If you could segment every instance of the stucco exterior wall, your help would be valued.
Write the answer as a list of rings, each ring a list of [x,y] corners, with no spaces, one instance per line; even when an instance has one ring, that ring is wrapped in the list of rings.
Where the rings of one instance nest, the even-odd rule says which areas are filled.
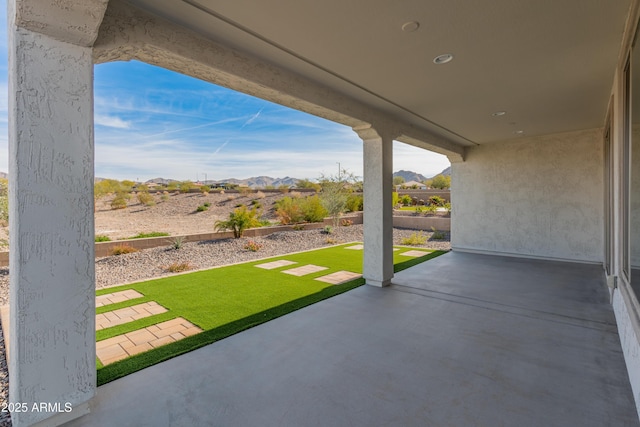
[[[640,268],[640,125],[634,125],[632,136],[631,176],[630,193],[630,214],[629,218],[630,244],[630,260],[632,268]]]
[[[452,246],[454,250],[469,250],[534,257],[592,262],[603,262],[603,154],[602,131],[597,129],[520,139],[468,148],[465,162],[452,164]]]
[[[630,300],[632,297],[626,289],[619,288],[614,292],[612,303],[615,315],[618,331],[628,373],[637,409],[640,417],[640,407],[637,403],[640,402],[640,344],[636,331],[638,314],[633,310],[634,303]]]

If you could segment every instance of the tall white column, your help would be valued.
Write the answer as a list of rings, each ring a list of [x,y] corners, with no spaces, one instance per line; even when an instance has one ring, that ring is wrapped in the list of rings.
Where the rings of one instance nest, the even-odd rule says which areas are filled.
[[[10,402],[24,404],[25,412],[12,412],[13,426],[33,425],[47,419],[47,425],[56,425],[86,413],[88,400],[94,396],[96,389],[93,181],[93,65],[91,48],[62,42],[48,36],[15,26],[12,22],[9,28],[9,133],[10,221],[11,252],[10,263]]]
[[[393,218],[392,195],[392,138],[370,126],[365,128],[353,128],[363,140],[364,171],[363,175],[364,189],[364,256],[363,275],[367,284],[380,287],[388,286],[393,276]]]

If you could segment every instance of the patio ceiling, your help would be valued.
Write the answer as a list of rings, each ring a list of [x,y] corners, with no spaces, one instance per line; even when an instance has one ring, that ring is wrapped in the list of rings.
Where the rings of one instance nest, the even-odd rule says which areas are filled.
[[[398,3],[381,0],[357,1],[330,0],[316,1],[282,0],[129,0],[134,4],[195,31],[218,42],[258,57],[317,81],[351,97],[464,145],[511,139],[520,131],[529,136],[600,127],[604,120],[630,0],[599,0],[527,1],[497,0],[469,2],[465,1],[406,0]],[[433,64],[434,57],[447,53],[454,55],[453,61],[439,65]],[[402,31],[403,23],[419,22],[419,28],[412,32]],[[506,111],[504,116],[492,116],[497,111]]]

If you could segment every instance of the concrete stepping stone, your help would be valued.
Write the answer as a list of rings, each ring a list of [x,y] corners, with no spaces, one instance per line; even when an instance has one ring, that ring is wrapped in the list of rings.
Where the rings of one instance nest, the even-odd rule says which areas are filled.
[[[274,261],[266,263],[256,265],[254,266],[260,268],[264,269],[269,270],[277,268],[294,264],[298,263],[297,262],[285,260],[277,260],[279,261]]]
[[[420,257],[428,254],[429,252],[417,250],[412,250],[401,253],[399,254],[403,256],[414,257]]]
[[[364,247],[363,244],[359,244],[357,245],[346,247],[343,249],[354,250],[363,250]]]
[[[107,312],[96,315],[96,331],[123,324],[154,315],[167,312],[168,310],[156,302],[152,301]]]
[[[362,274],[352,272],[348,271],[339,271],[334,273],[316,278],[315,280],[335,285],[341,284],[358,278],[362,277]]]
[[[310,274],[328,269],[327,267],[318,266],[316,265],[310,264],[299,267],[282,271],[282,273],[288,274],[296,276],[302,276]]]
[[[100,307],[142,297],[145,296],[132,289],[128,289],[130,290],[121,291],[113,293],[101,295],[96,297],[96,307]]]
[[[182,318],[177,318],[157,324],[145,328],[97,342],[96,347],[96,355],[104,366],[126,358],[185,338],[202,332],[203,330]]]

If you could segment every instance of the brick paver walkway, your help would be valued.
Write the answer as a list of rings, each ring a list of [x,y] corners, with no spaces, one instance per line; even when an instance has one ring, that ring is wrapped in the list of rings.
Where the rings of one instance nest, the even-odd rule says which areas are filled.
[[[132,289],[127,290],[103,295],[101,295],[96,297],[96,307],[100,307],[125,301],[129,300],[143,297],[143,295]]]
[[[415,250],[412,250],[405,252],[399,254],[403,256],[414,257],[418,257],[423,256],[429,253],[430,252]]]
[[[171,343],[202,332],[203,330],[182,318],[177,318],[167,321],[125,334],[114,337],[101,341],[96,344],[96,353],[102,364],[106,365],[154,348]]]
[[[316,278],[316,280],[335,285],[339,284],[362,277],[362,274],[352,272],[348,271],[339,271],[334,273]]]
[[[285,260],[277,260],[279,261],[274,261],[266,263],[255,265],[255,267],[256,267],[269,270],[277,268],[294,264],[297,262]]]
[[[310,264],[299,267],[282,271],[283,273],[292,275],[297,276],[302,276],[310,274],[328,269],[327,267],[318,266],[316,265]]]
[[[119,325],[154,315],[167,312],[167,309],[152,300],[151,302],[144,303],[96,315],[96,330],[100,330]]]

